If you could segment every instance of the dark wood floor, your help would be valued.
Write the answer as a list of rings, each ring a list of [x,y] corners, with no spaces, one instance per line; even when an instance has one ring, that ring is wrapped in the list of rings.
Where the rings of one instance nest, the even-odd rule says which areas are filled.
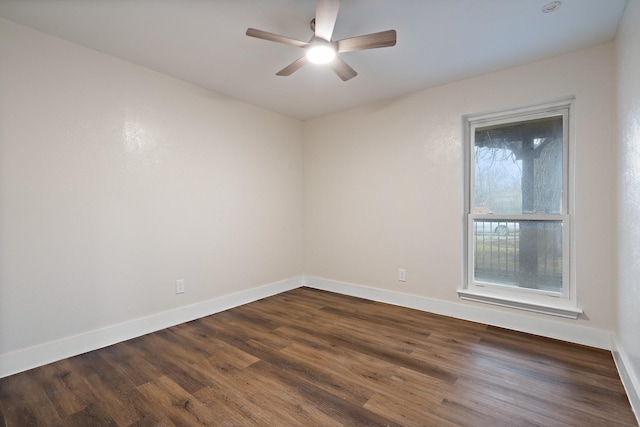
[[[301,288],[103,349],[54,363],[0,380],[0,423],[9,426],[61,425],[66,426],[127,426],[132,425],[175,426],[342,426],[412,425],[429,426],[637,426],[609,352],[383,304],[306,288]]]

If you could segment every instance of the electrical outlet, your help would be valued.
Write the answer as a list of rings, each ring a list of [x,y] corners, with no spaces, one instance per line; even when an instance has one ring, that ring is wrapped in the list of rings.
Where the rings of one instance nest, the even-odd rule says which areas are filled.
[[[406,282],[406,269],[399,269],[398,272],[398,280],[402,282]]]
[[[180,294],[185,292],[185,280],[183,279],[178,279],[180,280],[176,280],[176,294]]]

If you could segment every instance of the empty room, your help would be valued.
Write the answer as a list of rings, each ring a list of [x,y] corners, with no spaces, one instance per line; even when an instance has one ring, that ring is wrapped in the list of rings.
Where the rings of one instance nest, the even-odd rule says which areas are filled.
[[[638,426],[640,415],[640,0],[0,0],[0,426],[12,426]]]

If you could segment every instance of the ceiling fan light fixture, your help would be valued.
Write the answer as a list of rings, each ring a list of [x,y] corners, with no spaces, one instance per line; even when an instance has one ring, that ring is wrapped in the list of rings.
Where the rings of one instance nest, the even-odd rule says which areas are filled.
[[[328,43],[315,43],[310,45],[306,53],[307,59],[311,62],[317,64],[325,64],[330,62],[334,60],[336,56],[336,51],[334,47]]]
[[[308,43],[303,41],[282,36],[253,28],[247,28],[246,35],[248,36],[301,48],[305,50],[304,56],[300,57],[275,74],[279,76],[289,76],[309,62],[319,64],[330,64],[330,68],[345,82],[356,76],[357,72],[346,63],[338,54],[340,53],[396,46],[396,30],[390,30],[332,41],[333,31],[338,15],[341,0],[316,0],[316,17],[312,19],[310,25],[313,35]]]

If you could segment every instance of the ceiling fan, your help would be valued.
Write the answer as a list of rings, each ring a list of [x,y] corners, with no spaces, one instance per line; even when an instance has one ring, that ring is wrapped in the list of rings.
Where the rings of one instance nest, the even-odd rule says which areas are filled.
[[[302,67],[308,62],[323,63],[330,63],[335,72],[344,82],[356,76],[357,72],[336,54],[353,51],[394,46],[396,42],[396,30],[391,30],[335,41],[331,40],[340,5],[340,0],[316,0],[316,16],[311,21],[310,26],[314,34],[308,42],[301,41],[252,28],[247,28],[246,35],[248,36],[289,45],[306,49],[306,54],[275,74],[279,76],[288,76]]]

